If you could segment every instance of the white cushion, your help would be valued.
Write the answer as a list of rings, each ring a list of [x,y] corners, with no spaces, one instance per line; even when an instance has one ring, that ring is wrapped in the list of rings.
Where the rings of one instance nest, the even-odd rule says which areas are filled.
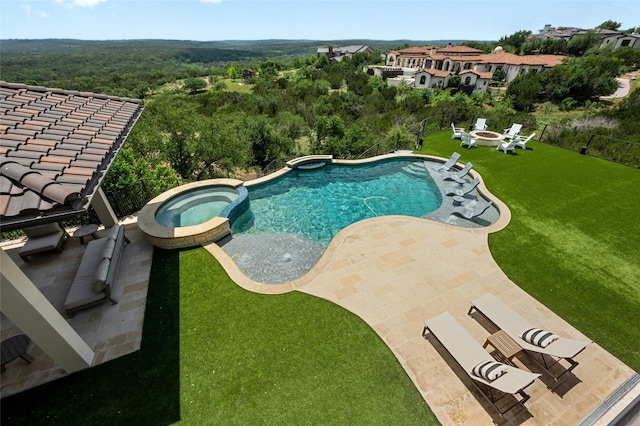
[[[477,365],[472,369],[472,373],[477,376],[483,378],[487,380],[492,381],[496,379],[508,371],[506,365],[496,361],[483,361]]]
[[[544,348],[548,346],[551,343],[560,338],[555,334],[545,330],[535,328],[531,328],[523,333],[521,337],[525,341],[531,344]]]

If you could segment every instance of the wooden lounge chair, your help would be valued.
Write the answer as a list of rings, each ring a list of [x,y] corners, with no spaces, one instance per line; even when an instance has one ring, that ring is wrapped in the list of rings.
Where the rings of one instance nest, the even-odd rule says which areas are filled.
[[[539,353],[542,359],[542,364],[534,356],[530,357],[556,380],[565,373],[574,369],[579,363],[572,359],[581,352],[592,341],[584,340],[576,340],[553,335],[556,339],[544,347],[526,340],[523,337],[526,331],[538,329],[490,292],[471,302],[470,315],[474,309],[479,312],[496,326],[505,332],[521,347],[528,353]],[[557,377],[548,370],[562,359],[566,360],[571,366]],[[547,363],[545,355],[551,357],[553,362]]]
[[[459,127],[455,127],[454,123],[451,123],[451,126],[453,133],[451,138],[454,139],[459,139],[462,137],[462,133],[464,130],[464,128]]]
[[[509,152],[515,152],[515,147],[517,143],[517,139],[513,139],[509,141],[500,142],[498,146],[497,145],[496,150],[500,150],[504,151],[505,154]]]
[[[477,118],[476,122],[474,126],[474,130],[485,130],[487,129],[486,120],[485,118]]]
[[[470,133],[464,131],[462,132],[461,143],[460,147],[467,147],[467,149],[469,149],[475,146],[477,146],[477,139],[471,137]]]
[[[510,128],[506,129],[504,129],[503,134],[505,137],[505,139],[510,140],[516,137],[521,129],[522,128],[522,124],[520,124],[514,123]]]
[[[455,152],[454,152],[446,163],[439,165],[435,166],[434,165],[432,169],[435,171],[449,171],[457,162],[461,155],[459,153]]]
[[[534,137],[536,133],[534,131],[532,134],[524,138],[518,135],[515,139],[516,142],[515,147],[518,147],[526,150],[526,144]]]
[[[448,311],[440,315],[424,322],[423,337],[427,338],[427,330],[438,340],[473,381],[477,388],[483,391],[478,384],[484,384],[488,392],[482,392],[501,415],[516,406],[523,405],[531,397],[523,391],[540,375],[529,372],[504,364],[499,367],[505,372],[494,380],[490,380],[476,374],[478,365],[488,362],[495,362],[492,356],[453,318]],[[495,403],[507,395],[514,395],[517,401],[504,410],[498,408]],[[500,391],[503,395],[496,398],[492,390]],[[520,394],[520,400],[515,396]]]
[[[460,187],[456,188],[454,187],[446,189],[446,194],[450,196],[463,196],[472,191],[477,187],[480,182],[479,177],[475,177],[471,183],[465,184]]]
[[[453,209],[452,213],[463,217],[467,219],[472,219],[477,216],[481,215],[485,211],[492,205],[492,200],[487,202],[480,202],[473,206],[458,206]]]

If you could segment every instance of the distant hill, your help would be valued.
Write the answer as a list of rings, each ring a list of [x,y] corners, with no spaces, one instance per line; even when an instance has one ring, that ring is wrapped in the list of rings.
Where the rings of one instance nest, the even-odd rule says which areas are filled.
[[[69,39],[44,39],[38,40],[9,39],[0,41],[2,74],[0,78],[5,81],[104,93],[126,96],[143,96],[147,87],[157,86],[186,77],[207,75],[215,69],[219,72],[231,65],[254,68],[266,60],[290,61],[315,55],[319,47],[327,46],[368,45],[382,52],[394,49],[412,46],[459,44],[460,40],[438,40],[434,41],[412,40],[367,40],[363,39],[341,40],[229,40],[208,42],[177,40],[126,40],[92,41]]]
[[[47,55],[68,54],[97,49],[101,50],[124,49],[162,49],[168,52],[196,51],[201,49],[214,51],[218,50],[237,51],[234,57],[246,59],[260,57],[272,57],[282,55],[300,55],[315,54],[317,48],[323,46],[368,45],[381,51],[407,46],[413,46],[459,44],[466,40],[378,40],[358,39],[336,40],[283,40],[279,39],[257,40],[230,40],[201,42],[197,41],[145,39],[127,40],[93,41],[69,39],[8,39],[0,41],[4,55],[10,58],[37,55]]]

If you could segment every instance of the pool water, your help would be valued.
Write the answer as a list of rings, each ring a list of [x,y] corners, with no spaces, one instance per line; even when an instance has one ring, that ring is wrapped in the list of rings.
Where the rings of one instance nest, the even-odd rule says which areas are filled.
[[[210,186],[205,187],[185,192],[170,199],[157,210],[156,217],[157,222],[168,227],[182,227],[196,225],[203,223],[220,214],[225,207],[226,207],[239,196],[238,192],[234,189],[221,187]]]
[[[360,220],[383,215],[403,215],[420,217],[437,209],[442,203],[441,193],[425,167],[424,162],[413,159],[395,159],[363,165],[328,165],[320,169],[290,172],[278,179],[249,188],[250,209],[233,224],[232,230],[234,234],[248,235],[255,234],[290,234],[320,245],[325,248],[340,230]]]

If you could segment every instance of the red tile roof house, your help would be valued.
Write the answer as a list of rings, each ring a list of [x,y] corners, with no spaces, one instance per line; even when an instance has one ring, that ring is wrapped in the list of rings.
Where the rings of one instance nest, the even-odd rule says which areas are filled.
[[[91,204],[105,227],[110,227],[118,221],[100,187],[102,180],[143,110],[141,100],[4,82],[0,80],[0,230],[4,232],[69,219],[86,211]],[[39,291],[4,250],[0,250],[1,286],[0,310],[68,373],[91,367],[95,353]]]
[[[435,87],[440,86],[445,87],[449,75],[460,74],[464,84],[476,85],[474,91],[485,92],[495,70],[501,69],[505,71],[507,83],[524,72],[539,72],[557,65],[563,61],[565,57],[560,55],[517,55],[505,52],[499,46],[491,54],[484,54],[479,50],[464,46],[448,46],[443,48],[429,47],[410,47],[405,49],[390,51],[387,56],[386,67],[395,69],[400,68],[404,70],[415,70],[415,81],[414,86],[418,88]],[[463,76],[466,71],[474,71],[470,74]]]

